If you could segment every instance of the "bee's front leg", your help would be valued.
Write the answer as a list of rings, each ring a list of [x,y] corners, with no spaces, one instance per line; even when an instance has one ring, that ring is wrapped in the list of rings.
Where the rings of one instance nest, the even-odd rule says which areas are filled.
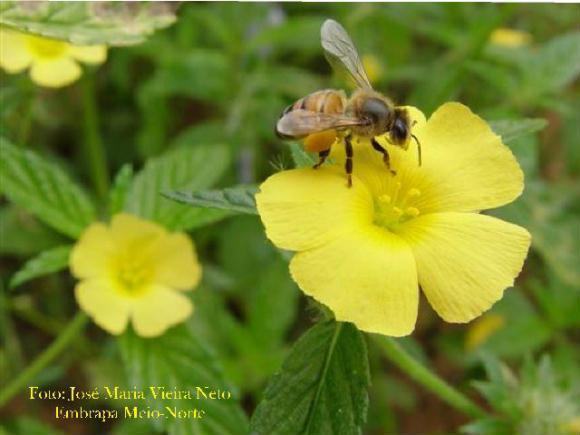
[[[377,140],[373,137],[371,140],[371,144],[374,149],[379,152],[383,155],[383,160],[388,170],[390,171],[392,175],[396,175],[396,171],[392,169],[391,168],[390,161],[390,157],[388,151],[379,144]]]

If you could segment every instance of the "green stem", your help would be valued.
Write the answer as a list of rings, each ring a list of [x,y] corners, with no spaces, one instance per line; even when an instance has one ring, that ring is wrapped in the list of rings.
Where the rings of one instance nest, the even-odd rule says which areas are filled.
[[[82,82],[83,98],[84,132],[84,143],[86,155],[85,157],[90,166],[90,170],[92,181],[98,197],[102,200],[106,199],[109,186],[109,180],[106,156],[102,140],[100,134],[94,78],[88,73]]]
[[[82,330],[88,321],[88,317],[83,312],[78,312],[66,327],[60,334],[34,361],[0,392],[0,407],[7,403],[12,397],[34,380],[37,374],[48,365],[62,352],[66,349],[73,340]]]
[[[377,342],[383,351],[384,355],[393,363],[410,377],[438,396],[450,405],[460,411],[472,417],[483,417],[487,413],[466,396],[456,390],[416,360],[408,353],[404,350],[402,346],[393,339],[385,337],[379,337]]]

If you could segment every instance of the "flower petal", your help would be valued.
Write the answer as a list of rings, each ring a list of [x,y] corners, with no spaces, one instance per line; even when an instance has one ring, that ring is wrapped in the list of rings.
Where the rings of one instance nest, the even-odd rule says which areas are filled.
[[[135,330],[138,335],[144,337],[153,337],[161,335],[170,327],[182,322],[190,316],[193,310],[192,302],[180,292],[161,286],[154,286],[142,297],[133,300],[132,311],[132,323]]]
[[[134,243],[148,242],[150,244],[156,243],[159,238],[164,237],[167,233],[163,227],[155,223],[127,213],[119,213],[114,216],[111,221],[111,231],[116,242],[123,246],[130,245]]]
[[[531,235],[523,228],[489,216],[470,213],[441,213],[417,217],[403,225],[399,233],[411,246],[416,259],[419,282],[428,300],[443,319],[450,322],[468,322],[488,309],[501,298],[505,289],[511,286],[521,270],[530,245]]]
[[[36,60],[33,64],[30,72],[32,80],[37,84],[42,86],[56,88],[67,86],[77,80],[81,74],[81,68],[75,61],[67,57],[62,57],[52,60]]]
[[[79,46],[71,45],[69,49],[69,53],[77,60],[85,63],[92,64],[101,64],[106,60],[107,56],[107,47],[103,45]]]
[[[113,290],[107,281],[94,279],[80,281],[75,288],[75,297],[80,307],[84,311],[93,319],[95,323],[108,332],[115,335],[121,334],[126,328],[128,322],[130,310],[129,300]]]
[[[502,143],[501,137],[495,134],[484,120],[475,114],[467,107],[458,103],[445,103],[430,118],[426,124],[417,130],[417,135],[422,144],[423,154],[423,166],[413,168],[413,186],[423,192],[416,205],[422,214],[446,211],[478,211],[497,207],[509,203],[519,196],[523,190],[523,172],[509,148]]]
[[[379,228],[370,226],[343,236],[317,248],[296,254],[291,262],[290,269],[293,278],[304,292],[328,306],[335,314],[337,320],[352,322],[361,330],[395,336],[404,336],[412,332],[416,321],[418,305],[418,287],[416,270],[412,252],[407,243],[397,236]]]
[[[160,239],[156,249],[156,275],[155,282],[162,284],[175,289],[186,290],[194,288],[199,282],[201,278],[201,267],[198,262],[194,246],[188,236],[182,233],[170,234]]]
[[[517,161],[511,152],[483,119],[476,115],[467,107],[458,103],[447,103],[438,108],[427,122],[423,121],[421,113],[415,108],[407,107],[412,121],[418,121],[411,129],[421,143],[422,157],[422,166],[418,166],[417,145],[412,138],[408,150],[389,144],[385,136],[378,138],[378,142],[389,151],[392,169],[396,170],[396,175],[389,174],[380,154],[372,148],[368,139],[355,139],[354,150],[354,174],[365,183],[375,196],[385,193],[389,194],[394,191],[393,185],[399,183],[419,190],[421,195],[414,204],[421,214],[450,211],[478,211],[493,208],[509,203],[519,196],[523,189],[523,173]],[[344,147],[334,146],[332,155],[341,166],[344,161]]]
[[[80,279],[86,279],[106,275],[110,258],[115,249],[114,241],[110,231],[103,223],[93,223],[85,230],[74,247],[70,257],[69,264],[73,275]]]
[[[32,57],[26,48],[23,36],[22,34],[4,28],[0,28],[0,66],[9,73],[18,73],[29,67],[32,61]]]
[[[257,207],[268,237],[278,247],[291,250],[303,250],[318,246],[333,239],[338,235],[349,231],[355,224],[372,222],[373,202],[368,191],[362,183],[354,183],[353,188],[347,188],[344,171],[336,167],[324,167],[317,170],[307,168],[284,171],[269,177],[260,187],[260,191],[256,196]]]

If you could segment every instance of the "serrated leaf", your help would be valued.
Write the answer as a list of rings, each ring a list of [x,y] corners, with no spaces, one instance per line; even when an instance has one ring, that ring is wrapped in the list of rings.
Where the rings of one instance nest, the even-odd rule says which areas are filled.
[[[151,339],[140,338],[130,331],[119,338],[119,344],[128,378],[128,384],[146,392],[146,403],[135,403],[142,408],[148,407],[162,411],[168,416],[165,406],[183,409],[203,409],[206,413],[202,419],[189,419],[168,418],[154,419],[153,423],[159,431],[167,431],[170,435],[185,434],[198,435],[247,434],[247,420],[238,402],[239,393],[223,379],[222,372],[213,356],[192,333],[185,324],[170,330],[160,337]],[[186,400],[164,400],[152,397],[149,387],[165,387],[166,391],[180,390],[189,390],[195,395],[198,387],[231,392],[232,398],[217,400],[202,399]]]
[[[47,37],[65,40],[78,45],[102,44],[111,45],[127,45],[139,43],[156,30],[169,26],[176,20],[175,11],[178,5],[165,2],[60,2],[37,1],[33,2],[11,1],[7,0],[0,3],[0,24],[22,31],[38,34]]]
[[[165,196],[178,202],[191,205],[195,207],[201,207],[225,210],[233,214],[239,213],[244,214],[257,214],[256,206],[254,196],[257,191],[257,186],[249,186],[242,185],[234,187],[219,190],[192,192],[181,191],[167,192]]]
[[[296,434],[359,434],[366,419],[368,404],[367,388],[370,382],[367,352],[363,335],[352,324],[330,321],[316,325],[303,335],[295,344],[279,373],[272,378],[251,420],[252,433],[257,435]]]
[[[202,190],[212,186],[221,176],[229,164],[229,154],[227,148],[221,145],[195,145],[176,148],[159,157],[150,159],[143,170],[136,175],[129,191],[125,210],[147,219],[157,221],[172,230],[181,230],[190,229],[225,217],[225,213],[202,211],[183,206],[164,197],[161,193],[177,189],[185,189],[193,191]]]
[[[123,210],[125,205],[127,194],[133,179],[133,167],[129,164],[125,164],[119,171],[115,177],[109,195],[109,208],[111,215],[113,215]]]
[[[523,136],[537,132],[543,129],[547,124],[547,120],[540,118],[528,118],[530,119],[506,120],[502,120],[490,121],[490,126],[495,133],[501,136],[504,143],[509,143]]]
[[[2,176],[2,191],[15,203],[28,210],[38,218],[58,231],[73,238],[77,238],[85,227],[95,219],[95,209],[85,192],[66,175],[57,165],[42,158],[33,152],[16,147],[3,138],[0,138],[0,172]]]
[[[72,248],[71,246],[61,246],[43,252],[25,263],[23,267],[17,272],[13,276],[10,282],[10,288],[16,287],[26,282],[35,278],[59,271],[67,267],[70,253]]]

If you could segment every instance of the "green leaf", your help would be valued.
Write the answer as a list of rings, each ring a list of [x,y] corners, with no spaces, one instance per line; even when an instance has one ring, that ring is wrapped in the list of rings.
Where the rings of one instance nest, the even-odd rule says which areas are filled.
[[[129,191],[125,210],[145,218],[159,222],[171,230],[180,230],[191,229],[225,217],[226,213],[195,209],[181,205],[164,197],[161,193],[175,189],[185,189],[193,191],[205,189],[213,185],[221,176],[229,164],[229,154],[227,148],[221,145],[202,145],[192,144],[192,146],[176,148],[159,157],[150,159],[143,170],[136,175]]]
[[[146,401],[134,403],[141,409],[148,407],[159,410],[168,415],[166,407],[182,409],[203,409],[206,415],[200,419],[187,419],[169,418],[152,420],[158,431],[167,431],[170,435],[199,434],[209,435],[214,434],[247,434],[247,420],[238,402],[239,393],[224,381],[221,370],[212,355],[192,333],[187,325],[181,325],[170,330],[160,337],[151,339],[140,338],[132,332],[126,333],[118,339],[129,384],[146,393]],[[188,400],[155,399],[150,392],[149,387],[165,387],[166,391],[180,390],[188,390],[195,394],[206,386],[210,389],[231,392],[231,398],[215,400],[206,399]]]
[[[310,154],[304,150],[303,146],[297,143],[291,143],[290,145],[292,158],[296,167],[300,168],[303,167],[312,167],[316,162],[315,158]]]
[[[274,256],[260,275],[251,296],[248,317],[248,326],[252,334],[261,345],[262,353],[269,349],[275,349],[282,344],[289,328],[295,320],[299,293],[295,283],[291,279],[288,272],[288,263],[279,256]]]
[[[109,209],[112,216],[124,209],[128,190],[130,188],[133,177],[133,167],[129,164],[125,164],[119,171],[115,177],[109,195]]]
[[[235,187],[227,188],[219,190],[194,192],[190,193],[182,191],[168,192],[165,196],[181,203],[188,204],[197,207],[213,208],[228,211],[232,214],[240,213],[243,214],[257,214],[256,206],[254,196],[257,191],[256,186],[239,185]]]
[[[279,373],[272,378],[251,420],[252,433],[272,435],[281,434],[359,434],[366,419],[368,404],[367,388],[370,382],[366,346],[363,335],[351,324],[331,321],[318,324],[312,328],[297,341]]]
[[[529,119],[509,120],[502,120],[490,121],[490,126],[495,133],[501,136],[504,143],[510,143],[522,136],[534,133],[540,131],[547,125],[547,120],[540,118],[527,118]]]
[[[176,20],[175,11],[178,6],[164,2],[136,2],[126,3],[104,2],[100,3],[86,2],[37,2],[3,1],[0,5],[0,24],[22,31],[33,33],[48,37],[65,40],[78,45],[93,44],[120,45],[127,45],[139,43],[156,30],[169,26]]]
[[[67,267],[72,246],[60,246],[44,252],[26,262],[20,270],[14,274],[10,282],[10,288],[16,287],[26,282],[35,278],[59,271]]]
[[[523,84],[525,91],[536,96],[551,92],[556,92],[569,84],[579,76],[580,72],[580,32],[574,32],[565,35],[559,36],[546,43],[536,52],[531,56],[527,57],[520,65],[526,79]]]
[[[95,219],[95,209],[85,192],[66,175],[57,165],[42,158],[33,152],[17,148],[4,139],[0,137],[0,172],[2,176],[2,190],[13,202],[28,210],[44,222],[64,234],[76,239],[85,227]]]
[[[0,233],[1,237],[0,250],[0,255],[13,255],[27,258],[37,254],[43,251],[63,244],[67,242],[66,238],[44,224],[17,205],[9,203],[0,208]]]

